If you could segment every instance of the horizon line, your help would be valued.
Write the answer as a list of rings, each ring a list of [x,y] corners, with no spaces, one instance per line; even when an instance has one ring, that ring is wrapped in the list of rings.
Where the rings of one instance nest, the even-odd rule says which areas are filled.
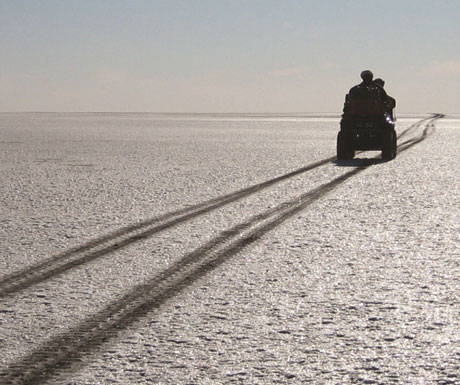
[[[20,110],[16,111],[0,111],[0,114],[30,113],[31,114],[60,114],[58,113],[67,114],[146,114],[169,115],[247,115],[300,115],[324,114],[333,115],[335,114],[340,115],[344,112],[319,111],[309,112],[299,112],[301,111],[293,112],[183,112],[176,112],[170,111],[166,112],[162,111],[63,111],[41,110]],[[411,114],[431,114],[434,112],[399,112],[398,114],[408,115]],[[444,112],[444,114],[460,114],[460,112]]]

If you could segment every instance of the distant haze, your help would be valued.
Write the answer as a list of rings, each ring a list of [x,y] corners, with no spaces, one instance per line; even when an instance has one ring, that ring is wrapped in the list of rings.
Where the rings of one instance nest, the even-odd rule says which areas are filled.
[[[0,0],[0,111],[104,111],[195,112],[340,112],[347,89],[360,82],[359,73],[367,68],[385,80],[388,93],[397,98],[397,112],[459,112],[460,78],[460,0],[391,0],[387,1],[341,0],[318,1],[294,0],[64,0]]]

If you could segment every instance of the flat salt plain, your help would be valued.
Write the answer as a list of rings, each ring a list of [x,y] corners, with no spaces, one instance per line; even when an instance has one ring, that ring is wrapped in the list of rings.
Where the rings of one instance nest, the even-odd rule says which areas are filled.
[[[333,160],[339,119],[336,115],[230,115],[1,113],[0,118],[0,199],[0,383],[28,384],[302,384],[460,384],[460,173],[460,115],[450,115],[436,120],[429,114],[398,117],[399,142],[413,145],[400,152],[395,160],[386,163],[374,159],[378,152],[359,153],[354,161],[338,163]]]

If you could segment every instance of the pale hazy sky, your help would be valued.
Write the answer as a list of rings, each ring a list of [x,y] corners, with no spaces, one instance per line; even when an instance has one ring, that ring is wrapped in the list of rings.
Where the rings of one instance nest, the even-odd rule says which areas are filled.
[[[4,0],[0,0],[0,111],[139,111],[162,112],[340,112],[347,89],[359,82],[360,70],[369,69],[386,80],[386,90],[398,100],[397,112],[460,112],[460,0],[311,0]]]

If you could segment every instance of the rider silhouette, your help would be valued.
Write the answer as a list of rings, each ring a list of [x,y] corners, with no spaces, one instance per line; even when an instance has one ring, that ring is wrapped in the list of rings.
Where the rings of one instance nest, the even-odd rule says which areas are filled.
[[[345,115],[356,113],[355,105],[350,101],[357,100],[372,99],[378,103],[380,110],[387,111],[391,111],[391,104],[387,95],[384,89],[373,81],[373,74],[370,70],[361,71],[362,82],[359,84],[351,88],[349,92],[346,96],[343,111]],[[370,108],[369,113],[374,114],[376,113],[377,106],[367,103],[366,108]],[[364,102],[361,105],[361,114],[363,108]]]

